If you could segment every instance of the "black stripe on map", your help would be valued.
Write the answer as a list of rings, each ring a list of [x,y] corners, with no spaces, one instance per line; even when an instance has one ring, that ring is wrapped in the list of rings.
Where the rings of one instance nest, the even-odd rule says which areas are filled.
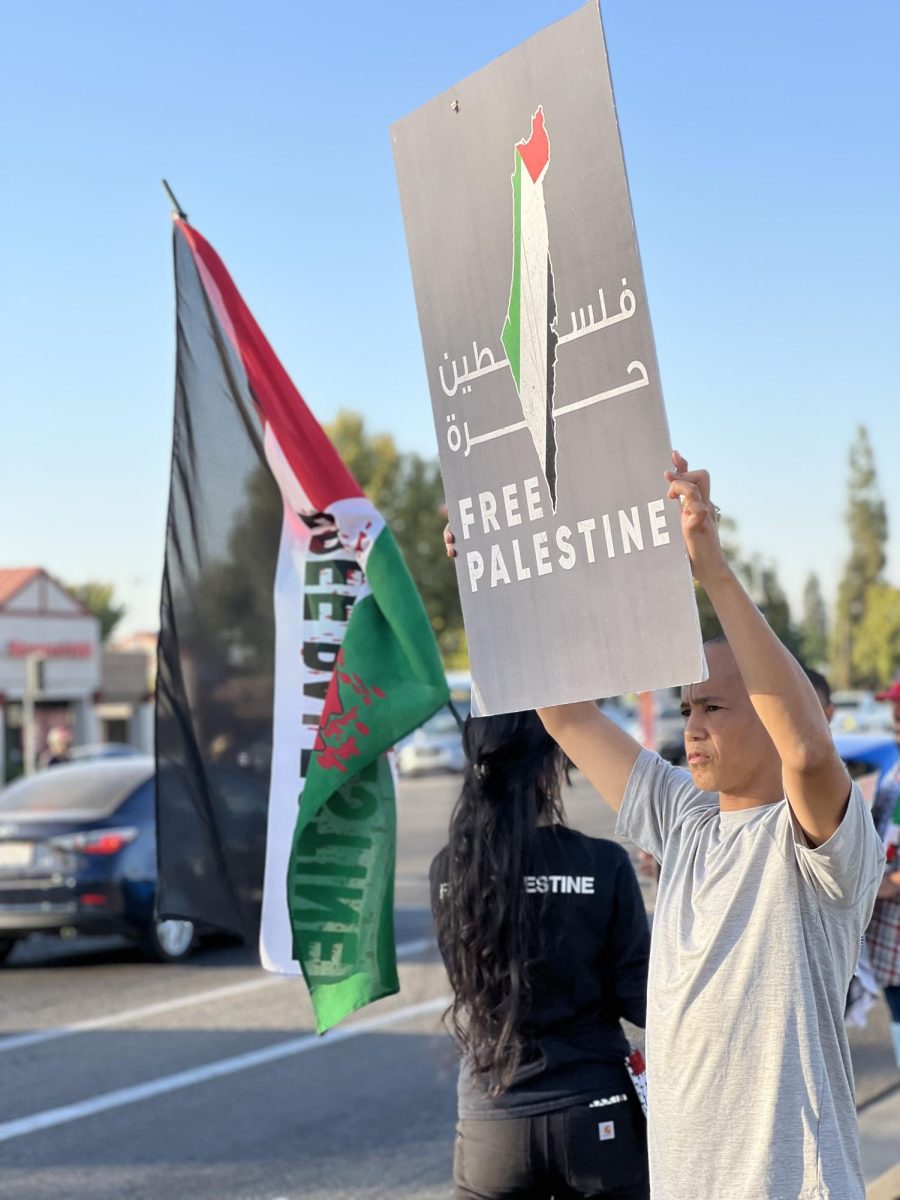
[[[557,480],[556,467],[557,449],[555,429],[554,406],[556,363],[556,355],[558,336],[555,327],[557,312],[552,264],[548,254],[547,263],[547,355],[545,475],[550,493],[552,508],[555,513],[557,505]]]

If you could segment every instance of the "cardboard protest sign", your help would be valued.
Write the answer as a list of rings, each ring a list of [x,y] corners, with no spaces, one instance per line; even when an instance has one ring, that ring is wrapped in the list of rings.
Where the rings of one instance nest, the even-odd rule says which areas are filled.
[[[705,672],[689,566],[680,533],[678,504],[665,499],[670,445],[599,14],[593,2],[547,29],[396,124],[391,132],[451,527],[458,538],[457,571],[471,658],[475,712],[489,714],[698,681]]]

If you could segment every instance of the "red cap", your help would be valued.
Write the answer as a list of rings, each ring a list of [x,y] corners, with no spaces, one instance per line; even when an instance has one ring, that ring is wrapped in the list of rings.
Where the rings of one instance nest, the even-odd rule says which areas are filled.
[[[883,701],[900,702],[900,677],[891,684],[887,690],[876,694],[876,700]]]

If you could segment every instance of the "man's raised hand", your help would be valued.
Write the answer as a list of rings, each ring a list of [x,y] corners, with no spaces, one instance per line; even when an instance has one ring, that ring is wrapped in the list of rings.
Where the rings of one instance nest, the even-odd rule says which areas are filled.
[[[682,533],[695,579],[702,585],[729,571],[719,540],[717,510],[710,500],[710,477],[706,470],[689,471],[687,461],[676,451],[672,451],[672,460],[676,470],[663,473],[669,484],[668,499],[680,499],[682,506],[681,521]]]

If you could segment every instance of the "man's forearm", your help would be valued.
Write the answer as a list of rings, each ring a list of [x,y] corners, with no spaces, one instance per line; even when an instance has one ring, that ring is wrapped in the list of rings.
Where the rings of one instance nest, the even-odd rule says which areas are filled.
[[[834,756],[833,743],[823,710],[812,686],[796,660],[778,639],[732,571],[724,566],[713,578],[704,580],[703,584],[730,645],[751,700],[762,722],[773,741],[786,768],[803,773],[816,769]]]
[[[688,463],[677,451],[672,453],[675,470],[664,473],[670,485],[668,497],[682,502],[682,532],[695,579],[706,591],[723,628],[752,703],[780,757],[785,791],[795,817],[814,846],[828,839],[840,824],[851,790],[846,771],[836,753],[822,708],[804,672],[775,636],[725,561],[718,535],[717,511],[710,498],[710,481],[707,471],[688,471]]]
[[[607,803],[616,811],[620,808],[632,769],[641,749],[640,745],[600,711],[593,701],[585,701],[536,710],[550,736],[554,738],[575,765],[593,785]]]

